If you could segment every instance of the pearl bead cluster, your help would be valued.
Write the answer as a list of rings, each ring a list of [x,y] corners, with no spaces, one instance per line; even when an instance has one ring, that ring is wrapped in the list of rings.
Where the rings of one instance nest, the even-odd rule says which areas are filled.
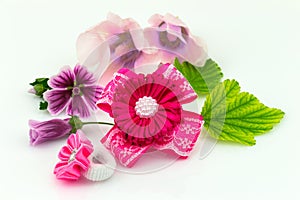
[[[143,98],[139,98],[139,99],[136,103],[135,110],[137,115],[138,115],[142,118],[148,118],[154,116],[155,114],[158,110],[158,105],[156,101],[156,100],[151,97],[144,96]]]
[[[77,152],[77,149],[74,149],[71,153],[70,157],[69,158],[68,163],[69,163],[75,160]]]

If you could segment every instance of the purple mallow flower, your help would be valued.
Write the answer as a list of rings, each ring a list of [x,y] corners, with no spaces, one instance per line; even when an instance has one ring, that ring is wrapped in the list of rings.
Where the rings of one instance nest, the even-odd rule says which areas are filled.
[[[71,118],[66,118],[68,119],[53,119],[48,121],[44,121],[42,122],[33,120],[29,120],[30,132],[29,131],[30,139],[30,144],[32,145],[36,145],[50,140],[54,140],[63,137],[71,132],[72,128],[71,124],[69,123],[70,119]]]
[[[48,110],[52,115],[56,115],[62,112],[66,108],[67,114],[72,115],[76,115],[82,118],[90,117],[90,110],[94,110],[98,107],[95,105],[99,97],[102,92],[102,87],[96,85],[96,81],[92,73],[88,72],[86,68],[80,65],[76,65],[73,71],[69,66],[64,67],[59,74],[51,78],[48,83],[52,90],[47,91],[44,96],[49,105],[48,106]]]

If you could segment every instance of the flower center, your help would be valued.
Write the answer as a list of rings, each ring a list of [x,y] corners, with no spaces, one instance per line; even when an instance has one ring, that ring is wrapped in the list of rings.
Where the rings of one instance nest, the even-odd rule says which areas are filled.
[[[76,95],[80,95],[80,91],[81,92],[79,87],[73,87],[72,92],[74,96]]]
[[[71,154],[69,158],[68,163],[69,163],[75,160],[77,151],[77,149],[74,149]]]
[[[136,103],[135,110],[137,115],[138,115],[142,118],[148,118],[154,116],[155,114],[158,110],[158,105],[156,101],[156,100],[151,97],[144,96],[143,98],[139,98],[139,99]]]

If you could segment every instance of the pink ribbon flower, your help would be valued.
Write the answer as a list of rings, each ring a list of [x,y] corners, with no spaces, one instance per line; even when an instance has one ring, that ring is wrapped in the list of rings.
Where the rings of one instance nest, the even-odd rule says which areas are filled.
[[[40,122],[38,121],[33,120],[29,120],[30,132],[29,131],[30,140],[30,144],[32,145],[36,145],[50,140],[54,140],[65,136],[71,132],[72,128],[71,124],[69,123],[70,119],[71,118],[68,118],[64,119],[54,119],[47,121]]]
[[[95,105],[102,91],[102,87],[95,85],[96,81],[92,73],[88,72],[86,68],[77,64],[73,70],[68,66],[62,69],[59,74],[51,78],[48,82],[49,85],[52,89],[44,93],[45,100],[48,102],[48,110],[52,115],[56,115],[61,113],[67,107],[67,114],[72,115],[77,115],[83,118],[90,116],[90,110],[94,110],[97,108]]]
[[[67,141],[67,145],[62,147],[60,151],[58,156],[61,161],[57,163],[54,170],[54,174],[56,175],[57,179],[66,180],[78,180],[82,172],[88,170],[90,163],[89,159],[88,158],[93,151],[93,147],[92,144],[84,134],[84,133],[79,130],[77,130],[76,134],[74,134],[70,135]]]
[[[203,122],[202,116],[196,113],[183,110],[182,104],[190,103],[198,97],[181,73],[172,64],[166,64],[158,68],[154,73],[146,75],[140,74],[136,74],[128,69],[123,68],[119,70],[105,88],[97,104],[99,108],[109,113],[114,119],[115,125],[104,137],[101,141],[124,166],[131,167],[148,149],[152,147],[158,150],[170,149],[180,156],[187,157],[191,151],[200,133]]]

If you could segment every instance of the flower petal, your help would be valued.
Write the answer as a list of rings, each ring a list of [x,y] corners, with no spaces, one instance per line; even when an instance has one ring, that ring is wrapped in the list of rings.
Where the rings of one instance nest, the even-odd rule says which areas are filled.
[[[88,107],[81,96],[77,95],[74,95],[71,102],[68,106],[67,109],[67,114],[70,115],[75,115],[80,117],[81,118],[86,118],[90,116],[90,112]]]
[[[83,146],[87,147],[89,154],[91,154],[93,150],[93,146],[91,142],[86,136],[84,132],[80,130],[77,130],[76,135],[78,135],[78,137],[81,143],[81,145],[85,145]]]
[[[30,143],[31,145],[35,145],[39,143],[40,143],[39,134],[38,132],[32,129],[30,129],[29,134],[30,139]]]
[[[88,158],[88,156],[93,152],[86,149],[88,148],[84,146],[78,150],[76,154],[76,158],[73,162],[80,167],[81,170],[86,171],[88,168],[90,164],[90,162]]]
[[[72,152],[74,149],[78,149],[80,146],[79,141],[80,143],[79,137],[78,139],[78,135],[74,134],[72,134],[68,137],[67,142],[67,144]]]
[[[85,67],[78,64],[78,65],[75,66],[74,71],[76,82],[76,84],[77,86],[82,84],[85,85],[91,85],[95,83],[96,81],[92,73],[89,72]]]
[[[102,22],[91,28],[85,32],[80,35],[77,40],[77,56],[80,63],[86,62],[87,58],[90,59],[90,55],[96,50],[97,52],[98,48],[97,47],[101,45],[104,41],[109,39],[110,37],[133,29],[137,29],[141,27],[137,24],[137,22],[130,18],[124,19],[123,19],[116,15],[110,12],[107,16],[107,20]],[[89,59],[89,61],[92,66],[96,63],[100,61],[101,56],[97,56],[91,63]],[[134,36],[133,39],[135,41],[136,36]]]
[[[156,148],[160,150],[165,149],[170,149],[174,151],[176,153],[181,156],[188,156],[189,154],[192,150],[200,134],[202,126],[204,122],[202,116],[193,112],[186,111],[182,111],[182,121],[178,128],[174,132],[174,137],[172,141],[168,144],[159,146],[155,146]]]
[[[176,95],[178,100],[181,104],[184,104],[189,103],[193,101],[197,98],[197,94],[194,91],[191,86],[182,74],[171,64],[165,64],[160,67],[153,73],[158,74],[163,74],[165,78],[172,80],[172,83],[177,86],[175,87],[173,87],[172,90]]]
[[[102,110],[110,114],[110,116],[112,116],[111,107],[112,102],[115,91],[116,86],[120,84],[122,85],[130,78],[136,78],[137,76],[136,74],[128,69],[124,68],[122,68],[116,73],[114,75],[113,79],[107,84],[99,98],[99,101],[97,102],[97,106]]]
[[[169,13],[168,13],[164,16],[163,16],[159,14],[154,14],[153,17],[152,15],[148,21],[151,25],[156,27],[160,25],[163,21],[164,22],[168,24],[172,24],[173,25],[182,27],[187,28],[186,24],[181,21],[178,17],[176,17]]]
[[[121,56],[115,61],[118,66],[130,69],[134,68],[135,65],[135,61],[139,58],[142,53],[141,51],[134,49],[136,50],[125,50],[125,52],[122,56],[122,53]],[[112,64],[114,64],[113,62]],[[129,52],[126,52],[127,51]]]
[[[58,75],[52,77],[48,82],[49,86],[52,88],[66,89],[68,87],[72,87],[74,85],[74,81],[75,79],[73,71],[70,67],[71,66],[66,66],[62,68],[61,71]]]
[[[93,151],[93,147],[91,142],[85,135],[81,130],[77,130],[76,134],[71,134],[68,139],[67,142],[67,143],[71,148],[72,149],[78,149],[82,147],[83,146],[87,147],[91,153]]]
[[[123,19],[117,15],[113,13],[109,12],[107,16],[107,20],[112,22],[116,24],[124,30],[128,30],[140,28],[139,24],[134,20],[131,18],[127,18]]]
[[[132,167],[142,155],[144,153],[149,149],[151,145],[137,146],[130,143],[125,140],[124,136],[125,134],[116,127],[118,126],[114,126],[106,135],[101,141],[104,145],[107,148],[111,151],[115,158],[117,158],[121,164],[127,167]]]
[[[72,91],[70,90],[59,90],[53,89],[44,93],[44,97],[45,99],[48,103],[48,112],[49,110],[50,114],[55,115],[60,114],[66,107],[70,102],[71,100]]]
[[[74,163],[70,163],[63,161],[56,164],[58,165],[55,166],[54,173],[56,175],[57,179],[64,180],[74,180],[72,181],[78,180],[81,174],[80,169],[77,165],[74,165]]]
[[[41,121],[43,122],[33,120],[29,120],[30,132],[30,142],[32,145],[36,145],[47,141],[57,139],[65,136],[71,132],[72,128],[70,124],[69,123],[69,118],[65,119],[54,119],[46,121]]]
[[[63,146],[60,151],[58,155],[58,158],[62,161],[68,161],[72,152],[73,149],[70,148],[70,146]]]
[[[76,154],[75,159],[71,162],[73,163],[79,167],[81,169],[85,171],[87,170],[90,163],[88,159],[88,158],[93,151],[93,146],[91,142],[85,135],[82,131],[78,130],[77,132],[69,137],[67,142],[69,147],[71,147],[70,153],[69,158],[72,152],[71,151],[76,150]],[[65,148],[61,149],[64,150],[64,149]],[[66,154],[68,153],[67,151]]]
[[[86,86],[81,88],[81,92],[83,93],[83,97],[85,101],[90,108],[94,110],[97,108],[96,103],[99,99],[101,94],[102,94],[103,88],[95,85],[96,86]]]

